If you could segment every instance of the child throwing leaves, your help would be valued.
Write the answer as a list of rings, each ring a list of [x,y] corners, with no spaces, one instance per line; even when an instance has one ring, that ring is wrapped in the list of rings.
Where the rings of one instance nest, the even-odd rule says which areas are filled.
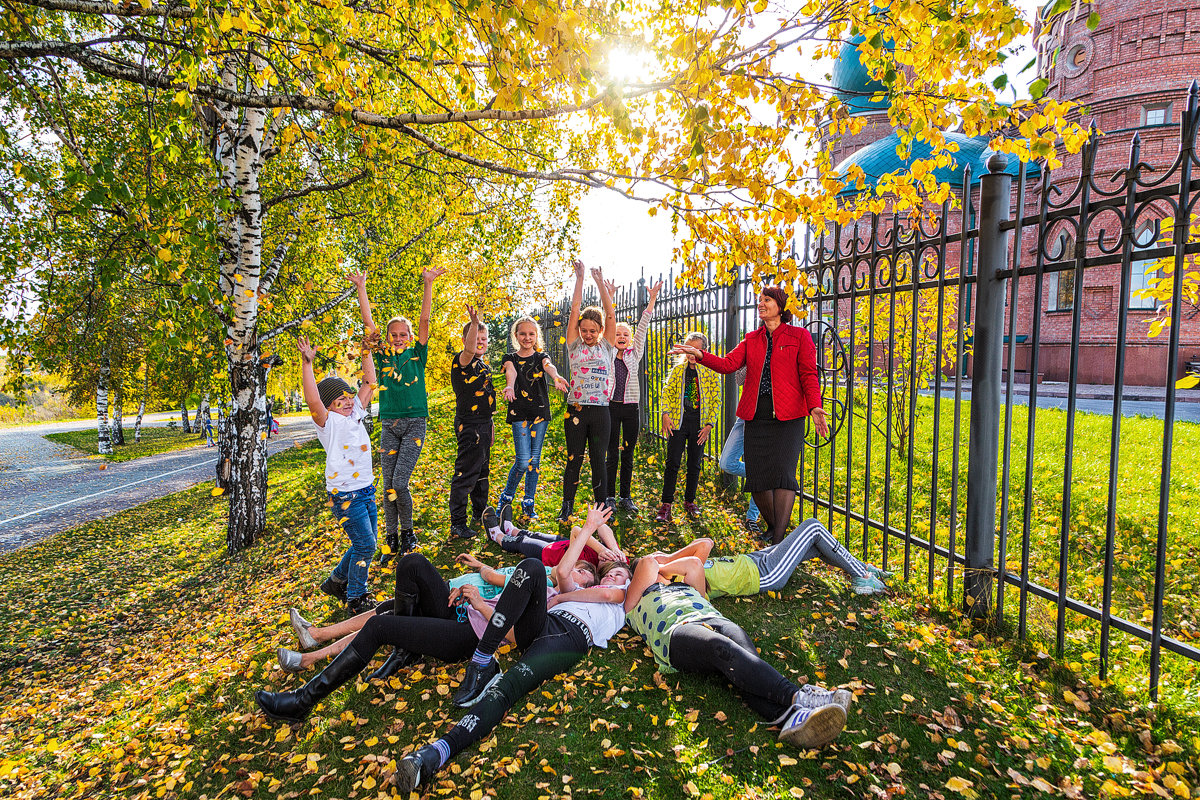
[[[488,502],[490,449],[494,438],[493,414],[497,405],[490,367],[484,357],[488,348],[488,330],[479,320],[476,309],[467,305],[470,320],[463,329],[463,349],[453,357],[451,369],[451,383],[456,399],[455,425],[457,452],[449,499],[451,534],[461,538],[473,538],[477,532],[468,526],[467,507],[469,501],[472,508],[472,518],[479,521]]]
[[[385,326],[384,339],[377,347],[372,359],[379,379],[379,402],[381,467],[386,543],[379,562],[385,566],[397,552],[406,553],[418,547],[413,524],[413,502],[409,485],[426,436],[428,409],[425,382],[433,283],[445,270],[427,269],[421,273],[424,289],[419,320],[415,338],[411,321],[402,316],[392,317]],[[374,323],[366,289],[366,274],[358,273],[348,276],[356,287],[360,312],[368,340],[376,340],[380,334]]]
[[[317,429],[317,436],[326,451],[325,479],[333,514],[350,540],[350,546],[330,575],[320,586],[321,590],[345,603],[351,616],[370,610],[376,605],[367,592],[368,568],[376,548],[377,517],[370,437],[363,423],[372,398],[376,377],[374,365],[368,349],[364,347],[362,365],[363,381],[356,394],[345,380],[333,374],[316,383],[312,364],[316,351],[304,336],[296,342],[302,358],[302,386],[305,400]]]
[[[522,316],[512,326],[510,336],[514,352],[505,354],[503,362],[506,380],[504,396],[509,403],[507,420],[512,429],[516,457],[496,506],[501,507],[512,505],[523,476],[524,482],[523,514],[530,519],[536,518],[535,498],[540,466],[540,458],[550,415],[547,378],[561,391],[566,392],[569,387],[545,352],[541,327],[531,317]]]
[[[716,373],[698,366],[696,356],[686,355],[679,358],[666,379],[662,396],[662,434],[668,441],[667,462],[665,466],[661,502],[657,516],[657,522],[670,523],[679,471],[685,451],[687,455],[687,470],[684,495],[684,508],[691,519],[699,517],[699,509],[695,502],[698,481],[703,459],[703,449],[717,421],[717,410],[721,401],[720,379]],[[707,337],[699,332],[691,332],[685,339],[685,343],[701,350],[707,349]]]

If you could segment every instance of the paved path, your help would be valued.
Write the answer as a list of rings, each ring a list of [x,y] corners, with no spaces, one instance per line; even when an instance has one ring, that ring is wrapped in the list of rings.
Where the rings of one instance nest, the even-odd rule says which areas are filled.
[[[1165,415],[1165,389],[1158,387],[1129,387],[1122,397],[1122,417],[1140,416],[1163,419]],[[1090,385],[1079,385],[1076,404],[1078,411],[1111,416],[1113,408],[1112,388]],[[1066,384],[1043,383],[1038,386],[1037,408],[1050,408],[1066,410],[1068,405],[1068,388]],[[1192,390],[1178,391],[1174,418],[1180,422],[1200,422],[1200,391]],[[1014,406],[1028,406],[1029,387],[1025,385],[1014,385]],[[952,399],[954,395],[953,379],[942,384],[942,397]],[[970,381],[964,381],[963,392],[964,401],[970,400]],[[932,390],[925,390],[920,393],[932,397]],[[1002,402],[1005,394],[1002,386],[1001,395]]]
[[[43,437],[49,433],[94,427],[95,421],[61,422],[0,429],[0,553],[8,552],[66,530],[215,478],[215,448],[199,446],[117,463],[109,463]],[[267,444],[270,455],[315,437],[315,431],[307,414],[280,418],[280,433]],[[175,414],[147,415],[151,424],[162,425]]]

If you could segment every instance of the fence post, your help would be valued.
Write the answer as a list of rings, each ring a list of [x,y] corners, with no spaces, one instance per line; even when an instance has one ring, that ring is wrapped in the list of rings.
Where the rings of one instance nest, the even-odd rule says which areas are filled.
[[[639,395],[640,400],[638,412],[640,419],[639,429],[645,430],[648,424],[647,400],[648,396],[648,382],[647,369],[638,369]],[[635,330],[649,302],[647,287],[643,269],[643,275],[638,280],[636,287],[636,314],[633,324]],[[645,341],[649,342],[649,332]]]
[[[737,267],[732,272],[732,279],[727,289],[724,326],[724,351],[726,355],[736,347],[741,339],[739,327],[740,317],[741,279],[741,268]],[[739,389],[733,375],[725,377],[723,385],[723,402],[724,408],[722,438],[718,453],[727,439],[735,421]],[[723,471],[720,475],[721,482],[724,487],[736,490],[738,478]]]
[[[978,232],[978,260],[974,337],[965,529],[964,612],[971,618],[985,618],[991,611],[996,526],[997,468],[1001,406],[1001,379],[1006,280],[996,277],[1006,264],[1007,236],[1001,225],[1010,218],[1011,196],[1011,176],[1003,171],[1007,165],[1007,157],[997,152],[987,161],[988,173],[981,178]]]

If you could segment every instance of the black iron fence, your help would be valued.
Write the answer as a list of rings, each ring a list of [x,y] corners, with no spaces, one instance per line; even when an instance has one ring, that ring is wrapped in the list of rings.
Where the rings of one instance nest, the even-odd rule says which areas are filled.
[[[956,198],[917,218],[880,215],[813,233],[795,248],[807,282],[798,287],[809,303],[806,323],[819,347],[825,402],[837,429],[826,441],[809,440],[801,459],[801,514],[817,516],[862,553],[953,605],[960,599],[966,614],[1012,623],[1023,640],[1032,625],[1054,636],[1057,656],[1097,661],[1102,680],[1112,671],[1112,630],[1125,634],[1125,662],[1145,658],[1150,692],[1157,699],[1163,651],[1200,662],[1200,594],[1187,571],[1200,556],[1199,494],[1171,502],[1179,471],[1176,382],[1188,361],[1200,358],[1200,320],[1184,289],[1200,281],[1200,225],[1197,221],[1200,169],[1196,148],[1200,106],[1194,84],[1178,126],[1178,153],[1156,168],[1143,161],[1140,138],[1133,137],[1126,166],[1110,177],[1095,175],[1101,139],[1094,136],[1075,164],[1057,172],[1034,165],[1009,169],[1003,156],[993,154],[982,177],[965,168]],[[748,269],[724,287],[705,275],[704,288],[676,288],[672,273],[658,301],[641,374],[643,431],[659,437],[660,389],[671,364],[667,351],[690,330],[705,332],[716,351],[732,349],[752,324],[757,291]],[[1123,435],[1123,396],[1129,374],[1157,376],[1163,399],[1148,463],[1146,424],[1139,420],[1138,442]],[[566,364],[563,342],[569,300],[541,313],[548,345],[557,364]],[[617,318],[635,325],[647,301],[646,279],[617,292]],[[1110,386],[1102,416],[1079,414],[1081,374]],[[1038,408],[1048,370],[1066,397],[1066,413]],[[738,387],[727,378],[722,419],[725,434],[733,423]],[[1168,281],[1176,301],[1166,306],[1145,294],[1156,278]],[[1198,449],[1182,456],[1188,481],[1195,480]],[[1150,341],[1146,331],[1170,321],[1162,341]],[[712,437],[706,454],[717,456],[724,438]]]

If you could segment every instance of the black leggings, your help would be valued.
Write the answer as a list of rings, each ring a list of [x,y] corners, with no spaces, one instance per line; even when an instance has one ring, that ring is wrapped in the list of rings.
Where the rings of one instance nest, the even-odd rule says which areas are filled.
[[[573,513],[584,455],[586,449],[590,464],[594,502],[603,503],[607,498],[607,490],[605,460],[610,424],[608,407],[570,404],[565,420],[565,432],[567,459],[563,482],[563,512]]]
[[[606,482],[608,495],[616,497],[626,498],[630,497],[633,458],[640,427],[639,405],[635,403],[622,403],[616,402],[609,405],[610,430],[606,462]],[[618,457],[620,466],[619,487],[618,492]]]
[[[540,559],[543,550],[551,544],[559,541],[564,538],[525,530],[517,530],[512,533],[504,535],[500,541],[501,548],[508,552],[518,553],[529,558]]]
[[[416,602],[413,612],[414,616],[449,619],[455,618],[455,612],[448,606],[450,587],[424,555],[417,553],[410,553],[400,558],[396,563],[395,590],[397,600],[401,594],[416,596]]]
[[[490,734],[516,702],[553,676],[568,671],[586,655],[589,646],[587,636],[579,626],[546,611],[546,571],[537,559],[525,559],[514,571],[499,599],[490,623],[479,643],[479,650],[494,653],[508,630],[512,629],[522,658],[504,672],[500,679],[443,739],[451,745],[451,757]]]
[[[798,688],[760,657],[753,641],[746,632],[735,623],[723,617],[676,626],[670,635],[669,650],[670,664],[681,672],[711,674],[721,676],[732,685],[746,704],[763,718],[769,720],[777,719],[788,709]]]
[[[704,446],[697,443],[700,427],[698,416],[685,415],[679,427],[672,432],[668,440],[667,457],[663,479],[662,502],[669,504],[674,503],[679,470],[685,451],[687,456],[687,469],[684,496],[685,502],[693,502],[696,496],[698,481],[702,466]]]

